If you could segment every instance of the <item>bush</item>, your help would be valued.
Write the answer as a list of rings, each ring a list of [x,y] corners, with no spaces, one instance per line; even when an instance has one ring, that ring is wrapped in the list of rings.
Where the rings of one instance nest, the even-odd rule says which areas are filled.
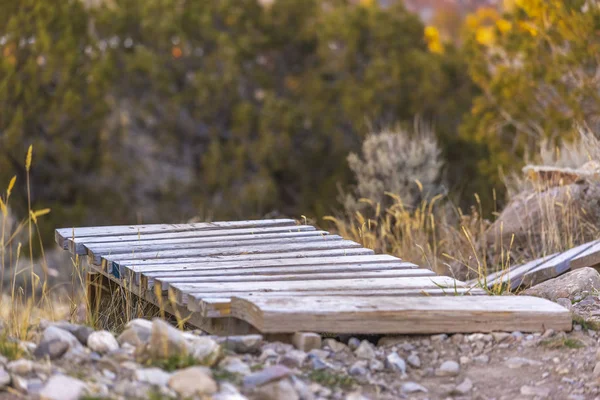
[[[419,126],[413,135],[400,128],[384,130],[378,133],[370,134],[362,145],[362,160],[356,153],[351,153],[348,157],[348,163],[355,176],[357,183],[354,193],[346,195],[344,203],[346,212],[350,213],[366,209],[366,204],[360,199],[366,199],[386,209],[392,204],[393,200],[387,193],[398,196],[409,210],[414,210],[421,203],[430,199],[443,191],[441,184],[441,170],[442,166],[441,153],[435,137],[429,128]]]

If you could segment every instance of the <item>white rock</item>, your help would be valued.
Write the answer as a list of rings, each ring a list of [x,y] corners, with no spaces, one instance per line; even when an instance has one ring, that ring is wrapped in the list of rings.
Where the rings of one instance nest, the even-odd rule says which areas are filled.
[[[221,382],[220,385],[220,391],[213,396],[211,400],[247,400],[247,398],[241,394],[239,392],[234,385],[228,382]]]
[[[401,391],[406,394],[415,393],[420,392],[427,393],[428,391],[425,387],[415,382],[405,382],[401,387]]]
[[[173,356],[179,356],[188,354],[188,343],[181,331],[175,328],[166,322],[159,319],[154,319],[152,323],[152,329],[148,349],[150,357],[155,358],[167,358]]]
[[[90,334],[87,341],[88,346],[91,350],[101,354],[104,354],[119,349],[119,344],[113,335],[113,334],[107,331],[97,331]]]
[[[53,375],[46,383],[39,394],[41,400],[78,400],[83,395],[86,388],[86,384],[80,380],[64,375]]]
[[[22,375],[27,375],[33,371],[33,362],[29,360],[25,359],[17,359],[19,360],[11,361],[7,366],[7,370],[13,374]]]
[[[520,389],[520,393],[525,396],[537,396],[542,398],[546,398],[550,395],[550,391],[548,388],[533,386],[522,386]]]
[[[135,379],[138,381],[148,383],[152,385],[161,386],[167,386],[168,382],[172,375],[169,373],[159,368],[146,368],[142,369],[135,370]]]
[[[278,381],[272,382],[259,387],[256,390],[257,399],[266,400],[300,400],[300,397],[294,387],[292,383],[287,379],[283,379]]]
[[[414,354],[412,354],[408,356],[406,361],[407,361],[410,366],[414,368],[420,368],[421,366],[421,361],[418,355]]]
[[[11,380],[10,374],[2,367],[1,369],[0,367],[0,389],[4,388],[10,384]]]
[[[453,392],[457,394],[464,395],[468,394],[472,389],[473,388],[473,384],[471,380],[467,378],[464,381],[457,386],[456,387]]]
[[[513,369],[520,368],[526,366],[538,366],[542,365],[542,363],[538,361],[519,357],[512,357],[508,359],[507,359],[505,363],[509,368]]]
[[[197,337],[190,341],[188,346],[189,352],[193,357],[204,365],[212,366],[216,361],[220,354],[220,346],[216,341],[209,337]]]
[[[369,359],[373,359],[375,356],[375,350],[373,345],[369,342],[365,340],[363,340],[354,352],[355,354],[358,358]]]
[[[400,372],[403,376],[406,372],[406,362],[399,356],[397,352],[392,352],[386,356],[386,360],[385,361],[386,367],[394,371]]]
[[[457,362],[450,360],[446,361],[444,361],[440,366],[436,372],[436,375],[441,376],[457,376],[460,372],[460,366]]]
[[[176,392],[181,397],[186,398],[190,398],[194,396],[200,396],[211,395],[217,392],[217,384],[210,375],[210,371],[208,368],[195,366],[178,371],[172,375],[168,382],[168,386]]]
[[[238,374],[243,376],[248,375],[252,372],[249,366],[237,357],[227,356],[219,363],[219,367],[230,373]]]
[[[600,376],[600,361],[598,361],[595,365],[593,371],[594,376]]]

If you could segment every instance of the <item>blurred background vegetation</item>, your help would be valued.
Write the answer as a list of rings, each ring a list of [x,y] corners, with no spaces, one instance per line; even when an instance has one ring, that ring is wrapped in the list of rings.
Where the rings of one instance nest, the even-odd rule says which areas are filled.
[[[408,145],[423,156],[390,161],[387,169],[403,169],[393,178],[413,197],[422,180],[433,195],[444,193],[462,208],[470,206],[478,192],[485,216],[507,201],[502,177],[536,156],[542,139],[552,147],[574,139],[577,127],[600,133],[600,6],[596,0],[524,0],[468,3],[469,7],[446,7],[454,2],[350,0],[87,0],[1,0],[0,5],[0,185],[15,176],[23,184],[26,173],[24,155],[33,144],[34,159],[31,177],[32,209],[52,208],[41,229],[47,240],[55,227],[181,221],[197,215],[204,219],[249,218],[276,215],[323,217],[345,208],[354,212],[359,197],[376,190],[378,196],[390,187],[361,188],[360,175],[384,182],[377,167],[355,154],[367,148],[378,161],[377,142],[362,144],[371,132],[404,131],[408,140],[388,139],[401,148],[391,156],[406,157]],[[13,189],[12,212],[21,218],[28,216],[26,185],[20,184]],[[413,144],[426,125],[428,145]]]

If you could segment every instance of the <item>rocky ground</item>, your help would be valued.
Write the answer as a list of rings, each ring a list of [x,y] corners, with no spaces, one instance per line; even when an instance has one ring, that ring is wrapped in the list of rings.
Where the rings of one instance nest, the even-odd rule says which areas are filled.
[[[276,342],[265,342],[260,335],[213,337],[196,332],[181,332],[159,319],[131,321],[125,331],[117,337],[110,333],[67,323],[44,323],[33,334],[33,342],[15,342],[5,339],[0,348],[5,355],[0,358],[0,400],[20,397],[64,400],[75,399],[147,399],[194,398],[219,400],[268,399],[290,400],[297,399],[533,399],[600,399],[600,334],[579,325],[569,334],[547,331],[542,334],[505,333],[440,335],[420,337],[345,338],[347,343],[313,334],[297,334],[295,345]]]
[[[528,290],[527,294],[549,298],[572,310],[575,322],[573,331],[568,333],[548,331],[539,333],[503,332],[424,336],[344,337],[326,338],[314,333],[297,333],[290,344],[266,341],[259,335],[213,337],[198,331],[182,332],[163,320],[133,319],[119,335],[65,322],[43,322],[30,330],[28,342],[15,340],[0,334],[0,399],[37,398],[59,400],[90,399],[166,399],[263,400],[335,399],[344,400],[379,399],[564,399],[571,400],[600,399],[600,332],[598,328],[600,276],[593,268],[573,272]]]

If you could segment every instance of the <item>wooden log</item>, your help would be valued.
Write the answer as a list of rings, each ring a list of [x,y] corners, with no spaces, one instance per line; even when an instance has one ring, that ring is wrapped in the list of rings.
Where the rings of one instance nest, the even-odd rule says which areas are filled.
[[[522,283],[523,276],[528,272],[545,262],[550,260],[558,255],[558,252],[549,256],[530,261],[521,265],[512,266],[506,271],[500,271],[487,276],[486,280],[487,282],[487,287],[491,289],[495,286],[500,285],[507,285],[512,290],[516,290]],[[467,283],[469,284],[477,284],[481,283],[475,280],[473,281]],[[485,284],[482,281],[481,284]]]
[[[301,331],[376,334],[420,334],[506,331],[539,332],[549,329],[557,331],[571,331],[572,323],[570,312],[557,304],[541,298],[518,296],[479,296],[476,301],[469,297],[456,297],[432,297],[406,298],[384,297],[376,298],[354,297],[304,297],[300,298],[264,297],[256,297],[252,299],[234,297],[231,306],[231,315],[248,322],[262,332],[279,333]]]
[[[55,241],[64,249],[68,249],[68,238],[107,236],[126,235],[138,235],[144,233],[159,233],[201,230],[226,229],[261,227],[286,226],[296,226],[296,221],[289,219],[267,219],[265,220],[241,221],[231,221],[210,222],[187,224],[162,224],[140,225],[105,226],[73,228],[63,228],[55,230]]]
[[[90,244],[114,244],[137,243],[159,240],[195,238],[210,238],[240,236],[255,236],[264,234],[313,232],[317,229],[308,225],[296,225],[294,226],[289,226],[257,228],[222,229],[202,230],[180,231],[154,234],[142,233],[138,235],[100,236],[94,237],[68,238],[68,248],[71,253],[81,255],[88,254],[84,246],[84,242]]]

